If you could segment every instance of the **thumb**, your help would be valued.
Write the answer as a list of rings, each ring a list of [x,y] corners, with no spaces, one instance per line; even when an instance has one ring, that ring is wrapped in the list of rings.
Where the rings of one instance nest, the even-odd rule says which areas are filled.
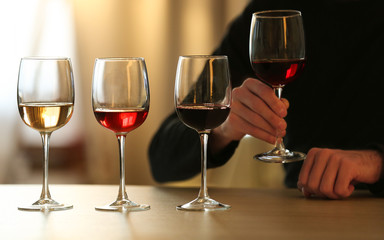
[[[353,194],[351,193],[355,190],[355,186],[351,183],[348,187],[349,196],[351,194]]]

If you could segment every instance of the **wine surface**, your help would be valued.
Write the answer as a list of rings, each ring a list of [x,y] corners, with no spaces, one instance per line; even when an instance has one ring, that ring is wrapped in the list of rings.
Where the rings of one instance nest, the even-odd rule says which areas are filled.
[[[24,103],[18,105],[19,112],[21,117],[25,124],[36,130],[40,132],[51,132],[56,130],[60,128],[66,124],[72,116],[73,110],[73,103]]]
[[[257,77],[261,80],[269,84],[274,87],[281,87],[295,80],[302,72],[305,65],[305,59],[294,59],[292,60],[270,60],[252,61],[252,67]]]
[[[181,105],[176,107],[177,113],[182,122],[188,126],[198,131],[210,130],[217,127],[225,121],[230,111],[230,108],[225,106],[216,106],[194,105]]]
[[[148,114],[148,110],[142,109],[108,109],[98,108],[94,110],[94,114],[97,120],[102,126],[115,132],[116,133],[127,133],[135,129],[141,125],[145,120]]]

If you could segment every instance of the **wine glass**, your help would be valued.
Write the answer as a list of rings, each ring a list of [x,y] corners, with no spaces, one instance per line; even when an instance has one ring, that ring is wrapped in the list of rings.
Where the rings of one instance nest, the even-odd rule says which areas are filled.
[[[118,195],[116,200],[108,205],[96,207],[97,210],[118,211],[135,211],[148,210],[151,206],[144,204],[138,204],[128,199],[125,187],[125,141],[127,133],[139,127],[145,120],[148,113],[150,100],[149,87],[145,60],[142,58],[97,58],[95,62],[93,77],[92,92],[92,102],[93,110],[96,120],[104,127],[114,132],[117,138],[119,146],[120,174],[120,182]]]
[[[175,105],[178,116],[183,123],[189,127],[197,131],[200,137],[201,145],[201,186],[197,199],[176,208],[180,210],[205,211],[230,209],[229,205],[223,204],[214,200],[209,197],[206,181],[207,159],[207,149],[208,137],[212,129],[216,128],[225,121],[230,111],[231,95],[231,88],[228,65],[228,60],[226,56],[209,56],[205,55],[201,56],[196,55],[194,56],[180,56],[178,63],[175,84]]]
[[[282,90],[285,85],[295,80],[301,73],[305,64],[305,39],[301,12],[294,10],[272,10],[253,13],[250,32],[249,51],[251,64],[255,74],[258,78],[271,86],[275,91],[279,99],[281,98]],[[304,153],[290,151],[285,148],[282,137],[280,132],[277,132],[276,141],[274,148],[268,152],[255,155],[254,158],[265,162],[282,163],[286,163],[304,160],[306,156]]]
[[[70,58],[31,57],[21,58],[19,69],[17,95],[18,107],[20,115],[25,124],[39,132],[42,139],[44,155],[43,164],[43,185],[40,199],[35,202],[31,205],[18,207],[19,210],[49,211],[71,209],[72,205],[59,203],[52,199],[49,189],[48,182],[49,143],[52,132],[64,126],[70,119],[73,113],[74,101],[74,82]]]

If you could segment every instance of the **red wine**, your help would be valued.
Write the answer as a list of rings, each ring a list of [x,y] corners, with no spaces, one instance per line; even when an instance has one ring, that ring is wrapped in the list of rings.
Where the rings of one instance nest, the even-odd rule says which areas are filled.
[[[230,111],[230,108],[225,106],[217,106],[195,105],[183,105],[177,107],[176,110],[179,117],[186,125],[198,131],[209,130],[217,127],[225,121]]]
[[[140,109],[97,109],[93,112],[98,122],[103,126],[117,133],[126,133],[131,131],[135,129],[141,125],[145,120],[148,114],[148,110]]]
[[[257,77],[261,80],[269,84],[274,87],[280,87],[285,85],[291,82],[297,78],[301,73],[305,65],[305,59],[294,59],[292,60],[272,60],[252,61],[252,67]]]

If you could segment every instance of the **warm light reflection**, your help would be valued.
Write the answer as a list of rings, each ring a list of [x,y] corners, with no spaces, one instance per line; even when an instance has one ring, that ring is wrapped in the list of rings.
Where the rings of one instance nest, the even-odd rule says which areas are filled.
[[[126,113],[121,113],[120,117],[119,115],[122,125],[122,127],[125,128],[132,126],[135,124],[137,117],[137,112],[128,112]]]
[[[296,72],[297,72],[298,64],[291,64],[289,69],[286,72],[286,79],[288,79],[295,76]]]
[[[49,108],[47,107],[42,109],[42,120],[46,128],[52,127],[57,125],[58,119],[60,115],[60,108],[56,107],[51,107]]]
[[[209,62],[209,71],[210,77],[209,75],[210,81],[209,79],[210,85],[209,84],[210,89],[209,92],[210,98],[209,98],[211,103],[213,103],[213,79],[214,81],[213,74],[214,70],[213,69],[213,63],[214,59],[210,59]]]

